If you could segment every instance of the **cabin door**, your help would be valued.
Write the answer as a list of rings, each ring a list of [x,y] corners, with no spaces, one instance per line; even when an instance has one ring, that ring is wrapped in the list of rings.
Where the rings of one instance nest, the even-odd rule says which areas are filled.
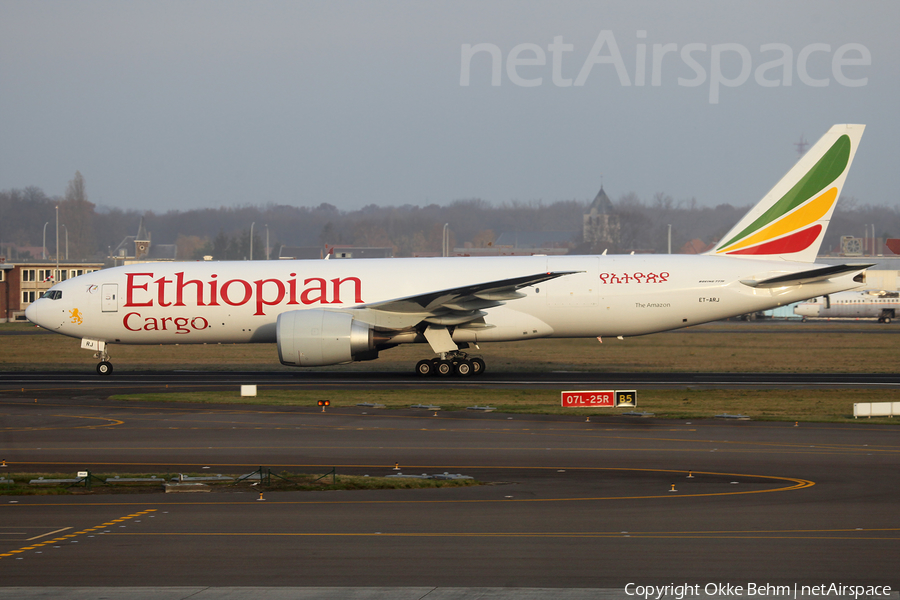
[[[102,284],[101,296],[102,306],[102,312],[117,312],[118,306],[118,290],[117,292],[118,284]]]

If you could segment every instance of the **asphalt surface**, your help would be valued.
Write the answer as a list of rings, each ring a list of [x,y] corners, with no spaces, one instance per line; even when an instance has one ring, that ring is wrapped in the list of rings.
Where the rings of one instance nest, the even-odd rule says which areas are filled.
[[[451,377],[420,377],[414,374],[393,372],[302,371],[163,371],[129,372],[102,377],[90,370],[68,371],[0,372],[0,392],[18,392],[31,395],[80,394],[110,395],[119,393],[172,391],[235,390],[241,385],[254,384],[261,389],[340,389],[351,390],[384,389],[482,388],[563,389],[569,386],[618,386],[641,389],[714,389],[807,388],[834,389],[849,388],[900,389],[900,373],[820,373],[804,374],[782,373],[621,373],[599,372],[552,372],[532,373],[487,371],[482,375],[465,378]]]
[[[573,597],[598,597],[590,590],[622,590],[627,583],[645,585],[729,583],[747,585],[900,585],[897,563],[900,534],[900,429],[892,426],[660,420],[593,416],[588,424],[583,418],[349,408],[324,412],[312,408],[131,403],[106,401],[101,394],[46,389],[36,396],[8,391],[0,395],[0,452],[5,472],[78,471],[246,473],[261,466],[280,471],[381,476],[397,473],[458,473],[476,478],[487,485],[447,489],[323,492],[244,492],[0,497],[0,579],[7,591],[25,585],[39,593],[110,585],[125,596],[146,585],[177,598],[208,590],[284,588],[284,597],[318,597],[317,588],[342,589],[341,597],[408,597],[469,597],[556,597],[563,588]]]

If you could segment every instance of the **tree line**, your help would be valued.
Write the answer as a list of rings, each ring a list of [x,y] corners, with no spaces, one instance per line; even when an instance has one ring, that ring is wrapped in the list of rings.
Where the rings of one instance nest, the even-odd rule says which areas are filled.
[[[448,223],[452,246],[459,247],[467,242],[476,248],[493,245],[502,232],[570,232],[574,253],[601,252],[582,243],[582,219],[592,199],[545,202],[511,202],[495,205],[479,199],[456,200],[445,205],[368,206],[346,211],[326,202],[312,208],[281,204],[177,210],[163,212],[99,208],[89,201],[84,178],[77,171],[62,197],[49,197],[38,187],[0,191],[0,254],[12,259],[16,247],[41,247],[46,225],[48,253],[56,254],[55,222],[58,206],[60,227],[60,251],[64,253],[65,230],[68,234],[69,257],[74,260],[103,260],[129,235],[136,235],[141,218],[154,244],[177,244],[177,258],[190,261],[210,254],[216,259],[249,259],[251,223],[253,227],[253,259],[265,259],[267,232],[271,256],[276,257],[279,246],[304,246],[345,245],[393,248],[395,257],[441,252],[444,225]],[[618,224],[617,239],[606,248],[609,253],[642,252],[666,253],[670,225],[673,253],[695,239],[705,246],[719,240],[751,207],[726,204],[704,208],[692,200],[678,200],[661,193],[646,201],[631,193],[623,193],[612,203]],[[900,208],[865,204],[844,197],[839,203],[822,250],[839,247],[840,235],[862,237],[874,223],[876,238],[900,237]]]

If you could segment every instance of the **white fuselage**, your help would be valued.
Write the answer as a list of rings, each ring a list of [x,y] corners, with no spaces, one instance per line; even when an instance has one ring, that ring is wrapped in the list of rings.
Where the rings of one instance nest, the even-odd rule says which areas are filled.
[[[310,309],[344,309],[478,283],[550,272],[576,272],[519,290],[526,295],[486,310],[483,327],[456,327],[451,334],[455,342],[507,341],[546,337],[633,336],[663,331],[784,305],[808,298],[858,287],[851,274],[809,284],[760,289],[740,282],[799,272],[822,265],[701,255],[584,256],[454,258],[148,263],[102,270],[59,283],[27,309],[27,318],[43,327],[73,337],[128,344],[276,342],[276,316],[287,311]]]
[[[810,318],[895,318],[895,314],[900,314],[900,297],[896,292],[890,293],[863,291],[850,291],[828,295],[828,297],[818,297],[799,304],[794,308],[795,314]]]

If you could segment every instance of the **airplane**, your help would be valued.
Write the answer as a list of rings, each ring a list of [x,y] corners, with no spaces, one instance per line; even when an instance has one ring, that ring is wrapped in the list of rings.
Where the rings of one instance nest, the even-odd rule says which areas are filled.
[[[701,255],[615,255],[380,259],[146,263],[109,268],[58,283],[26,309],[26,317],[40,327],[81,340],[82,348],[94,351],[99,375],[112,374],[109,349],[112,344],[275,343],[280,362],[287,366],[314,367],[376,359],[381,351],[407,343],[428,344],[433,355],[415,364],[417,374],[467,377],[485,372],[485,360],[466,351],[482,343],[554,338],[623,338],[676,329],[771,308],[863,286],[867,264],[826,265],[814,263],[865,126],[835,124],[713,248]]]
[[[869,290],[865,291],[850,291],[827,295],[811,299],[794,307],[794,313],[803,317],[803,321],[809,318],[872,318],[877,319],[879,323],[890,323],[900,312],[900,293],[886,291]]]

